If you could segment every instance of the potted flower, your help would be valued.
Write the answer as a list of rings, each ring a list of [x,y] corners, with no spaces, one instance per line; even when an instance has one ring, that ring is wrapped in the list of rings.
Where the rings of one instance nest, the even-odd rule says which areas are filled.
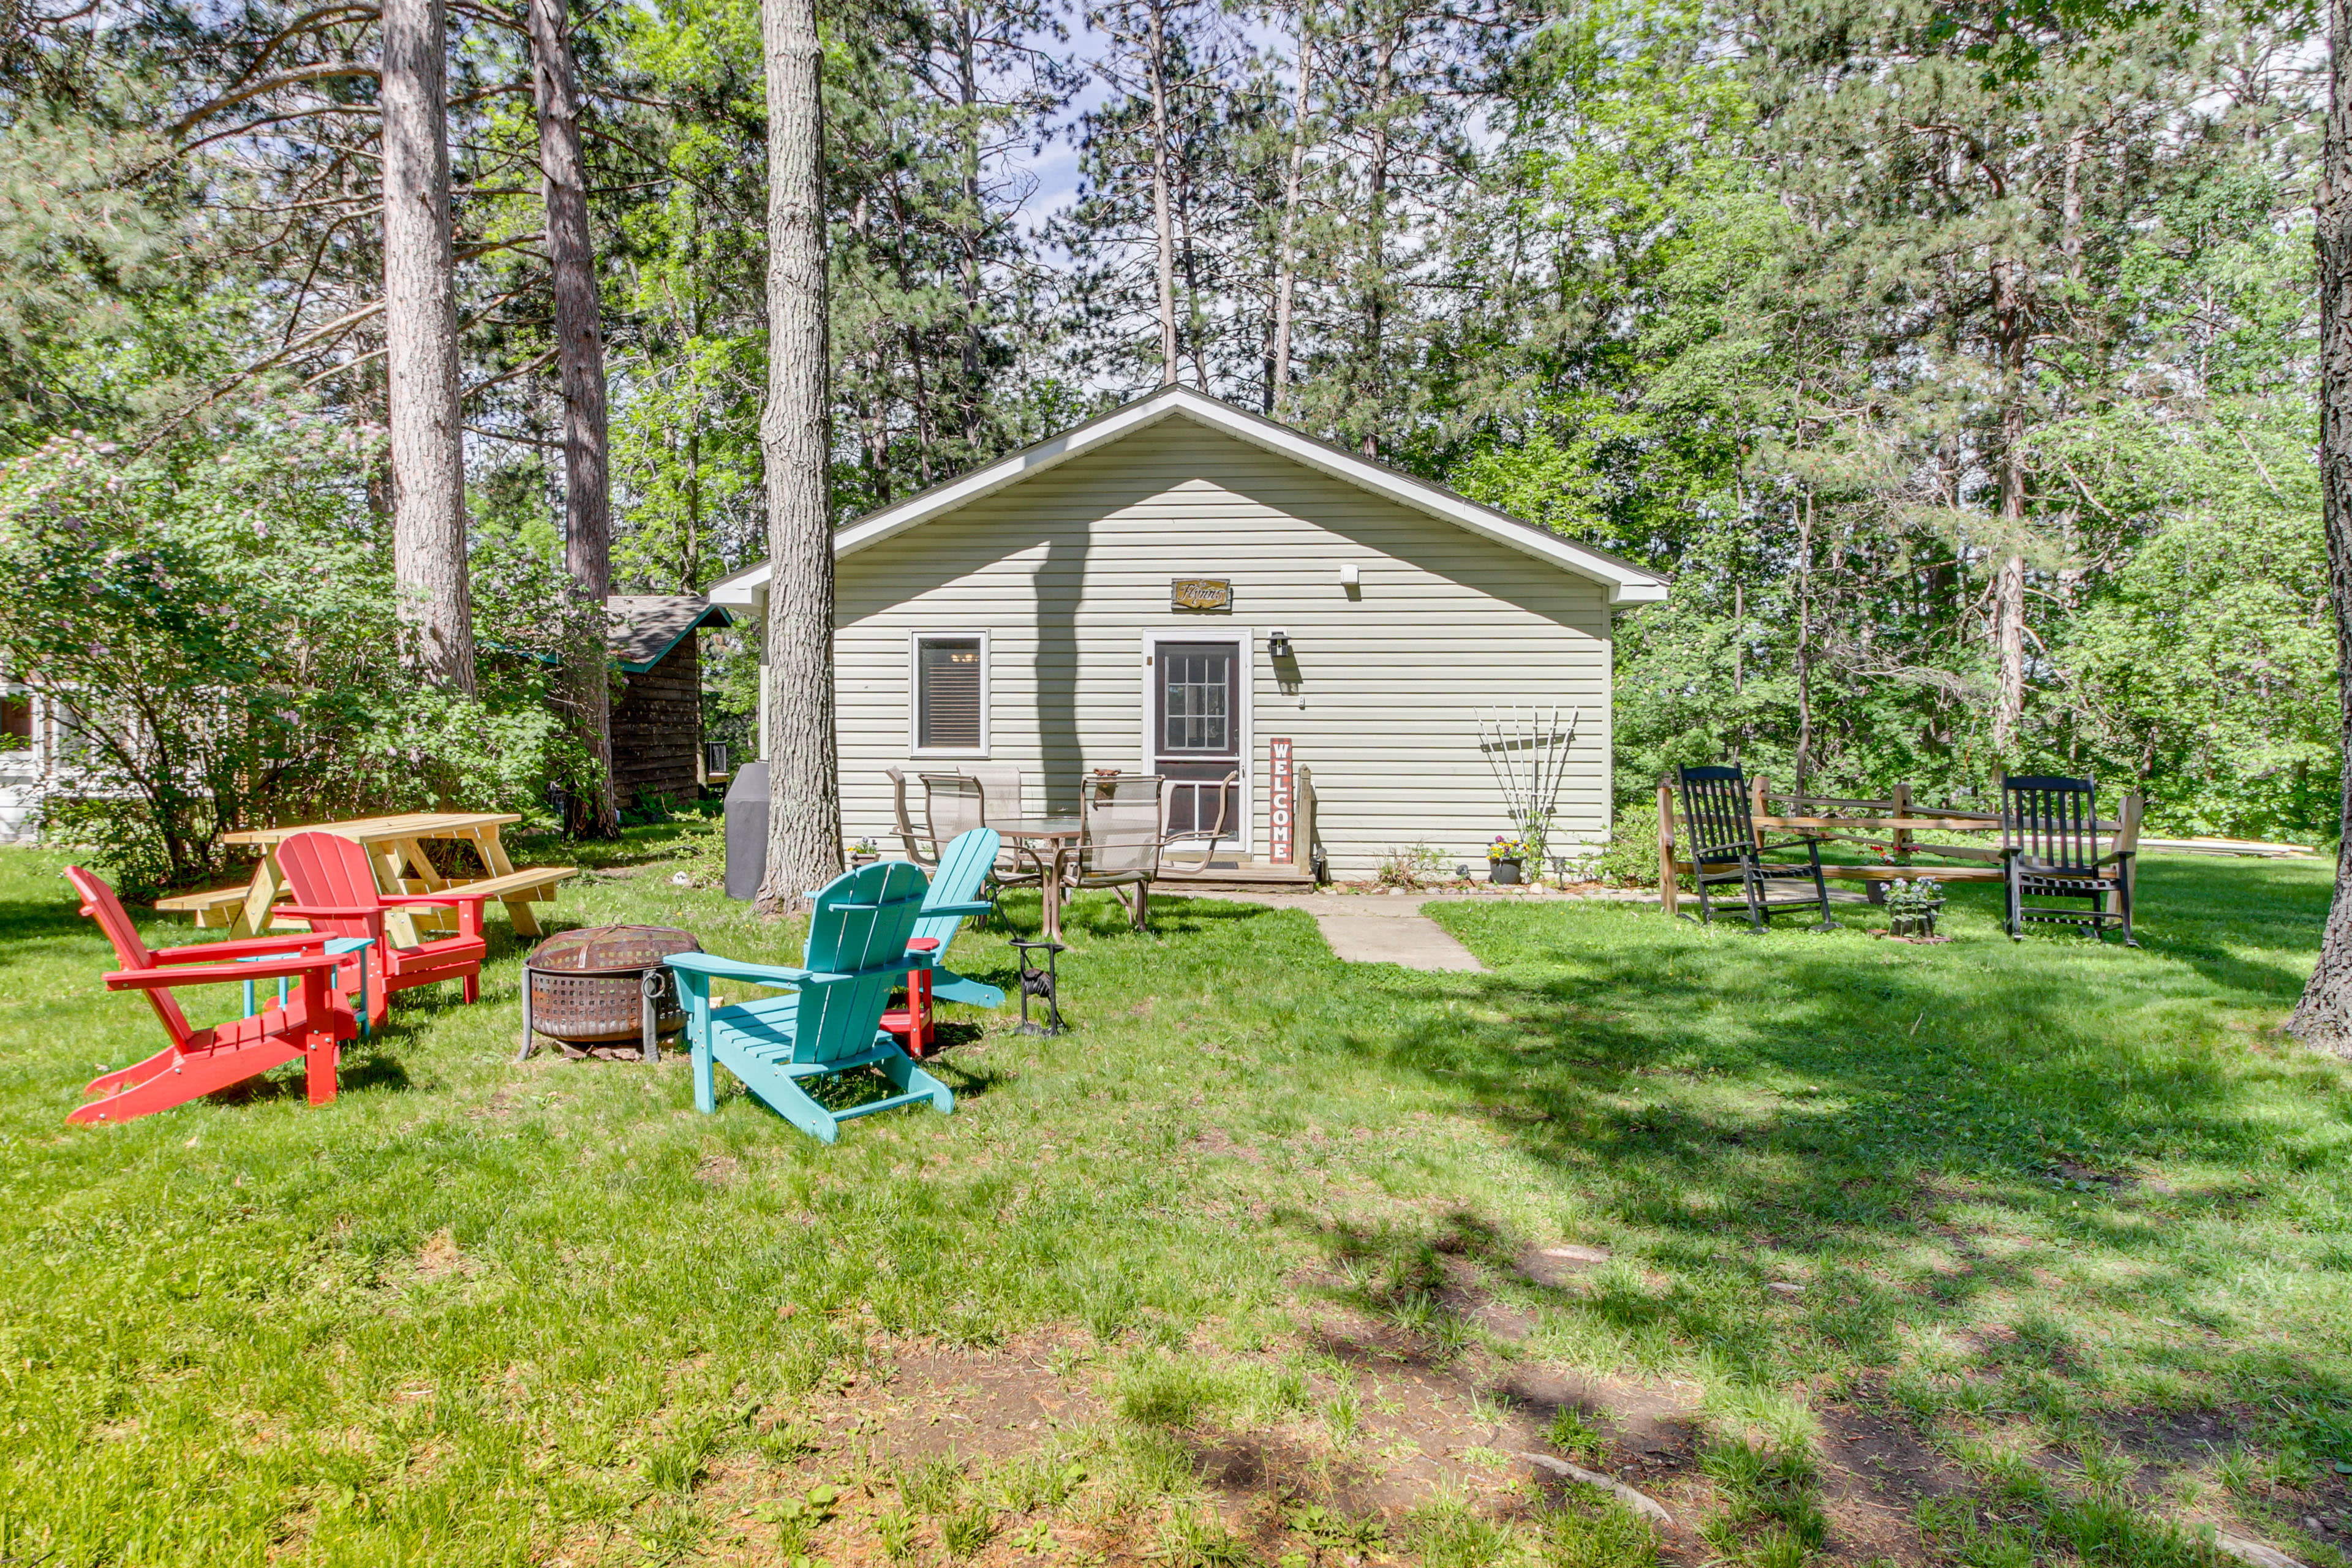
[[[1891,934],[1898,936],[1934,937],[1937,913],[1944,902],[1939,884],[1932,878],[1924,877],[1915,879],[1898,879],[1889,884],[1885,902],[1891,917]]]
[[[1487,849],[1491,883],[1497,885],[1518,885],[1523,881],[1522,869],[1528,851],[1522,839],[1507,835],[1497,835]]]
[[[851,868],[855,868],[877,863],[881,858],[878,848],[870,838],[861,838],[851,847],[848,858]]]

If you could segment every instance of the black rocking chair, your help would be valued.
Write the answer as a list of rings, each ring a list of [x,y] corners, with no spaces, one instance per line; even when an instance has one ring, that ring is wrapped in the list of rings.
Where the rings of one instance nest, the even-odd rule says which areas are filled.
[[[1834,930],[1817,837],[1803,837],[1772,844],[1761,843],[1754,826],[1747,783],[1741,767],[1680,767],[1679,774],[1685,827],[1690,838],[1688,856],[1703,922],[1711,922],[1716,911],[1709,889],[1736,883],[1752,931],[1767,931],[1771,914],[1779,910],[1818,910],[1818,929]],[[1808,853],[1804,862],[1768,859],[1768,853],[1801,847]],[[1775,886],[1809,881],[1810,889],[1774,896]]]
[[[2012,940],[2022,940],[2026,921],[2071,924],[2088,929],[2095,939],[2110,925],[2120,927],[2126,947],[2137,947],[2132,926],[2133,850],[2119,848],[2100,854],[2094,781],[2024,774],[2004,778],[2001,816],[2006,928]],[[2089,910],[2026,902],[2035,898],[2089,901]]]

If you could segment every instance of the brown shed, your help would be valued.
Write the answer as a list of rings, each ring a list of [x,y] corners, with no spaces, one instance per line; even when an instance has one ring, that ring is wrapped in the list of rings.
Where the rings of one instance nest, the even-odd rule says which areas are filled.
[[[698,595],[612,595],[606,601],[609,647],[624,672],[627,688],[611,717],[615,805],[625,808],[645,795],[664,795],[680,802],[693,799],[700,781],[700,689],[697,629],[732,626],[732,616]]]

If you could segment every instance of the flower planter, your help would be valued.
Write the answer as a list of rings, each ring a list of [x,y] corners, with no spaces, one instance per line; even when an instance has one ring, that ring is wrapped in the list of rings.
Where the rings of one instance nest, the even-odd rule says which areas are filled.
[[[1938,899],[1933,904],[1913,912],[1893,914],[1890,918],[1890,933],[1898,936],[1934,937],[1937,915],[1944,901]]]
[[[1521,885],[1523,861],[1517,859],[1492,859],[1490,863],[1490,882],[1496,885]]]

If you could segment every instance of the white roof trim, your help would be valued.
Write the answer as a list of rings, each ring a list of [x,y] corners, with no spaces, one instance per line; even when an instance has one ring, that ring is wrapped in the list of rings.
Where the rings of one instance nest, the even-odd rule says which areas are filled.
[[[1171,385],[960,478],[857,519],[834,535],[836,559],[886,540],[1160,420],[1180,415],[1304,465],[1602,584],[1612,605],[1660,602],[1667,596],[1668,580],[1630,563],[1549,532],[1427,481],[1404,474],[1189,388]],[[748,609],[768,583],[769,568],[764,561],[721,579],[708,590],[711,604]]]

